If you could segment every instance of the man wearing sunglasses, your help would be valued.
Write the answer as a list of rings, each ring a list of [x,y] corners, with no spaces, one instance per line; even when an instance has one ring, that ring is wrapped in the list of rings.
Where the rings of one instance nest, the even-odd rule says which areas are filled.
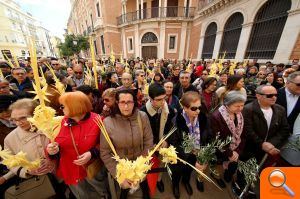
[[[300,71],[298,71],[290,74],[287,78],[286,86],[285,87],[278,90],[278,98],[276,103],[282,106],[286,109],[287,116],[290,127],[290,132],[294,131],[293,130],[294,124],[296,124],[296,119],[299,124],[300,122],[299,114],[300,112]]]
[[[67,76],[67,74],[66,70],[63,70],[60,63],[59,62],[56,58],[53,58],[51,61],[51,65],[54,70],[58,73],[64,76]]]
[[[289,127],[286,115],[285,109],[281,106],[275,103],[277,98],[277,93],[276,89],[272,86],[266,85],[262,85],[256,88],[256,95],[257,99],[250,103],[246,105],[243,111],[244,121],[244,132],[247,137],[247,141],[245,151],[244,149],[245,154],[256,157],[256,158],[259,163],[266,152],[268,154],[271,162],[276,162],[275,157],[279,155],[280,149],[287,140],[290,134]],[[257,147],[254,150],[253,147]]]
[[[76,64],[73,68],[74,74],[73,76],[69,76],[67,79],[67,84],[71,86],[74,89],[72,90],[76,90],[77,87],[84,85],[89,85],[89,83],[93,84],[90,86],[94,87],[95,85],[95,83],[93,79],[86,79],[84,75],[84,70],[82,65],[80,64]]]

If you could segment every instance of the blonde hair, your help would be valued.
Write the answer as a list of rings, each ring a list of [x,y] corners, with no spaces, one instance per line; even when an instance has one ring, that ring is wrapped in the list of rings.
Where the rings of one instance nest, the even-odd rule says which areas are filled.
[[[37,102],[33,100],[28,98],[26,98],[18,100],[9,106],[9,110],[12,111],[16,109],[27,109],[31,115],[33,114],[34,110],[37,106],[38,104]]]

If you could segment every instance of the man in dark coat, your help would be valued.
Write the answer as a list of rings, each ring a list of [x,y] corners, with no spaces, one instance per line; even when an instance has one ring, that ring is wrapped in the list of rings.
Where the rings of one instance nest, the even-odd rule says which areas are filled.
[[[288,121],[290,126],[290,132],[293,132],[293,128],[296,120],[300,112],[300,70],[296,72],[292,73],[288,76],[287,80],[286,85],[285,87],[278,90],[278,97],[276,103],[282,106],[286,109]]]
[[[33,86],[31,80],[26,76],[27,74],[25,69],[20,67],[17,67],[12,69],[12,75],[14,78],[10,81],[11,85],[13,82],[17,87],[19,91],[33,91]]]
[[[181,71],[179,75],[179,81],[180,83],[175,86],[173,93],[175,95],[180,99],[185,92],[189,91],[193,91],[198,92],[197,88],[191,84],[191,74],[189,72],[185,71]]]
[[[275,104],[276,100],[277,93],[276,89],[272,86],[262,85],[257,88],[256,93],[257,100],[254,101],[246,105],[243,111],[244,121],[244,132],[247,136],[247,140],[246,147],[244,151],[244,155],[247,154],[247,156],[255,156],[258,162],[260,162],[266,152],[270,157],[268,162],[272,163],[277,162],[275,158],[280,154],[280,149],[286,142],[290,134],[290,132],[285,110],[281,105]]]

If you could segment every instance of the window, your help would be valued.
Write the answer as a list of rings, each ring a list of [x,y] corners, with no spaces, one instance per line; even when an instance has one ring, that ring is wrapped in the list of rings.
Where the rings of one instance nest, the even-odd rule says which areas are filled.
[[[100,9],[99,2],[96,3],[97,15],[99,17],[101,17],[100,13]]]
[[[256,15],[249,42],[248,46],[246,51],[245,58],[258,59],[273,59],[275,54],[288,16],[288,12],[291,7],[291,0],[269,0],[261,8]]]
[[[90,16],[92,27],[92,31],[94,31],[94,27],[92,14],[90,14]]]
[[[175,46],[176,36],[170,36],[169,39],[169,48],[170,50],[174,50],[175,48]]]
[[[210,59],[212,58],[215,42],[216,37],[217,25],[215,22],[213,22],[209,24],[205,33],[204,40],[203,48],[202,53],[202,58],[206,59]]]
[[[133,51],[133,38],[131,37],[129,38],[128,39],[128,51]]]
[[[151,32],[148,32],[144,34],[141,40],[141,43],[158,43],[158,40],[155,34]]]
[[[235,57],[239,41],[242,28],[242,26],[244,19],[242,14],[238,12],[230,16],[226,23],[224,28],[223,37],[219,53],[219,56],[223,56],[225,53],[225,58],[228,59],[234,59]]]
[[[102,34],[100,37],[101,42],[102,54],[106,54],[105,50],[104,37]]]
[[[95,39],[94,41],[94,47],[96,55],[98,54],[97,43]]]

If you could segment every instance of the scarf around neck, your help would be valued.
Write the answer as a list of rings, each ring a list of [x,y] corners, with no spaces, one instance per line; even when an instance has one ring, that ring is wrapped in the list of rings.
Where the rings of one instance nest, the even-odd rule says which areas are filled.
[[[229,112],[225,106],[223,105],[218,109],[220,113],[225,121],[227,126],[231,132],[232,134],[232,140],[230,145],[230,149],[233,150],[235,150],[239,145],[241,141],[241,136],[243,129],[244,124],[244,120],[242,114],[240,113],[236,114],[237,120],[237,126],[235,125],[234,120],[231,119],[230,116]]]
[[[186,112],[183,109],[182,115],[184,118],[186,122],[186,124],[189,129],[189,134],[193,136],[195,139],[196,143],[195,143],[197,148],[200,148],[200,138],[201,140],[200,133],[200,129],[198,117],[197,119],[196,117],[194,121],[190,121],[190,120]]]

